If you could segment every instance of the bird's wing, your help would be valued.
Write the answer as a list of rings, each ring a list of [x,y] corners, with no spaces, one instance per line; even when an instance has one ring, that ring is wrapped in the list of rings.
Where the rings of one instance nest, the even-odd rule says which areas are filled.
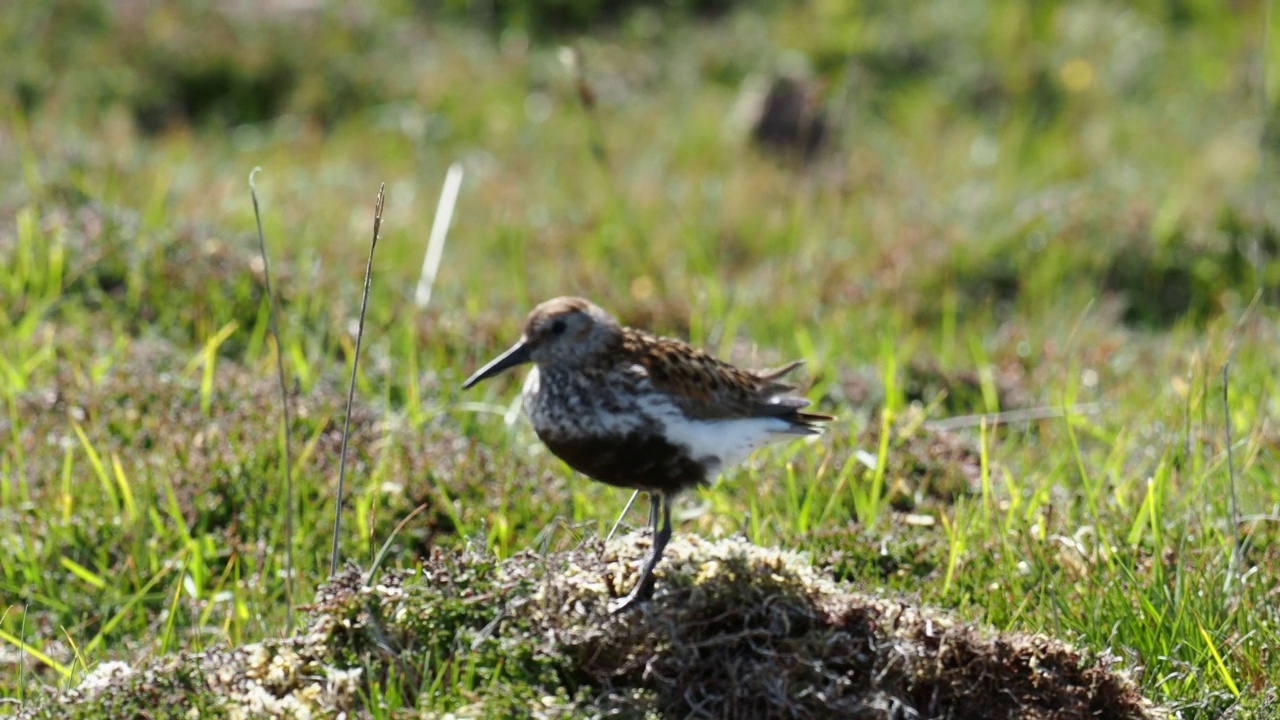
[[[789,394],[795,387],[779,379],[803,363],[796,361],[776,370],[754,371],[735,367],[681,341],[667,338],[659,338],[631,329],[623,343],[629,361],[642,367],[653,386],[669,395],[687,416],[699,419],[738,419],[758,417],[776,417],[807,425],[828,417],[798,411],[811,403],[805,398]]]

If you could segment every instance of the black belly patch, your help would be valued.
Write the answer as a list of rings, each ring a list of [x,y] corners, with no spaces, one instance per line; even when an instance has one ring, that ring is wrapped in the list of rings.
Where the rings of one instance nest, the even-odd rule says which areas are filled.
[[[707,483],[708,467],[690,456],[686,448],[670,443],[660,435],[638,432],[616,437],[584,437],[572,438],[538,434],[550,451],[574,469],[595,480],[615,486],[653,492],[674,493]]]

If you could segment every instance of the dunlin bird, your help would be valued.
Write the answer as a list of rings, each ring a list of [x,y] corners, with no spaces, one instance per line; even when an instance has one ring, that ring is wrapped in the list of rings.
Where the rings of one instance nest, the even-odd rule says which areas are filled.
[[[585,299],[561,296],[538,305],[527,317],[520,340],[465,381],[464,390],[520,364],[534,363],[523,386],[523,408],[540,440],[572,468],[597,481],[649,493],[653,543],[635,587],[613,610],[623,610],[653,592],[653,572],[671,536],[671,500],[679,492],[712,482],[721,469],[738,463],[766,444],[821,432],[818,424],[831,417],[800,411],[811,403],[779,379],[799,365],[798,361],[772,371],[754,371],[737,368],[683,342],[621,326],[614,317]]]

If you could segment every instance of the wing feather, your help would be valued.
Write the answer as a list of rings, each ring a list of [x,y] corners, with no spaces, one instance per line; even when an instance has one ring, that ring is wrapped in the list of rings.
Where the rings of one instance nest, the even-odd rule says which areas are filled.
[[[792,422],[795,433],[816,433],[815,424],[832,418],[825,415],[798,412],[811,404],[806,398],[790,394],[796,387],[779,379],[804,364],[798,360],[776,369],[756,371],[742,369],[715,358],[707,353],[679,340],[657,337],[632,329],[625,329],[624,348],[628,364],[642,365],[654,387],[672,396],[686,416],[705,420],[774,417]]]

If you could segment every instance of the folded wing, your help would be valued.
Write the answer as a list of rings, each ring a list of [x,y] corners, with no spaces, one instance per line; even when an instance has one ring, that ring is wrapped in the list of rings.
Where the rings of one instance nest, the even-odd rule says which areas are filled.
[[[811,403],[806,398],[792,394],[796,387],[780,380],[801,365],[803,361],[794,361],[778,369],[755,371],[736,367],[678,340],[655,337],[629,329],[623,343],[631,360],[643,367],[654,386],[672,396],[686,416],[693,419],[712,420],[759,418],[777,418],[788,422],[785,432],[812,434],[819,432],[817,424],[834,418],[823,414],[800,412]]]

